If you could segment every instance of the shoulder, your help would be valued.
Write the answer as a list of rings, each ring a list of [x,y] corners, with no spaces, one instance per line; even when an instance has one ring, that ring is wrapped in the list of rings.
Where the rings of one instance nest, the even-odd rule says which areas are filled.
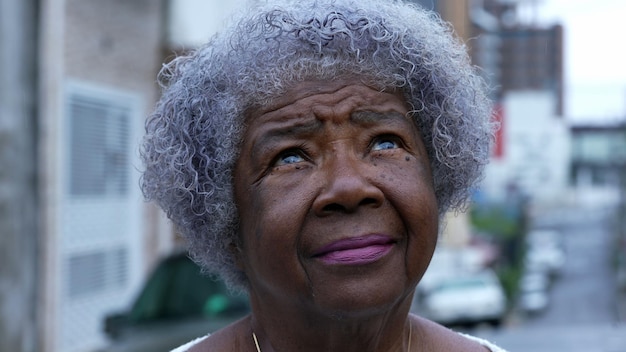
[[[181,346],[171,351],[172,352],[202,352],[206,351],[217,352],[222,351],[226,352],[237,351],[243,351],[247,350],[245,342],[241,337],[245,335],[245,330],[248,325],[243,322],[248,318],[244,318],[224,328],[204,337],[200,337]]]
[[[471,340],[473,340],[488,348],[491,352],[506,352],[505,350],[501,348],[486,340],[469,335],[465,334],[460,334],[463,336]]]
[[[418,328],[420,336],[425,346],[425,350],[436,351],[446,351],[451,352],[455,351],[462,352],[503,352],[505,351],[483,340],[467,335],[461,334],[434,322],[428,320],[411,314],[412,321]]]
[[[211,335],[205,335],[205,336],[197,338],[191,341],[172,350],[169,352],[186,352],[190,350],[193,346],[197,345],[210,336]]]

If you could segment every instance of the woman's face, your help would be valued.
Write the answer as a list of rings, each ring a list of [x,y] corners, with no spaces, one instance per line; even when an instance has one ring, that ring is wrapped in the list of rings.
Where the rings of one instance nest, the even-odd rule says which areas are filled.
[[[407,105],[400,94],[375,90],[357,81],[309,82],[299,84],[269,107],[250,114],[235,172],[235,194],[240,220],[240,234],[243,244],[238,261],[250,281],[250,296],[262,303],[286,305],[325,314],[360,314],[385,310],[409,297],[428,265],[434,250],[437,236],[438,216],[429,161],[418,130],[407,116]]]

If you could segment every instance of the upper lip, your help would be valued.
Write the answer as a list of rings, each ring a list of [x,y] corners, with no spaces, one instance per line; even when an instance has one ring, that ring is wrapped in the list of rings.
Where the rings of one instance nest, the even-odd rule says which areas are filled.
[[[316,250],[313,254],[314,257],[321,256],[330,252],[362,248],[374,245],[384,245],[396,242],[393,238],[387,235],[381,234],[372,234],[368,235],[346,238],[335,241],[323,246]]]

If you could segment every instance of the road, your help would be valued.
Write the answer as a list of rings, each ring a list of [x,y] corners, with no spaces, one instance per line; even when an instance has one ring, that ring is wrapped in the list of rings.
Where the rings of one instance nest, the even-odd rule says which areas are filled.
[[[610,210],[594,208],[561,210],[557,213],[545,213],[534,220],[536,226],[548,226],[562,231],[567,251],[567,263],[562,273],[552,286],[550,307],[541,315],[534,317],[525,317],[519,314],[514,314],[504,328],[494,330],[480,327],[470,333],[492,341],[511,352],[626,352],[626,322],[621,322],[617,313],[617,304],[615,292],[615,281],[611,266],[611,251],[612,239]]]

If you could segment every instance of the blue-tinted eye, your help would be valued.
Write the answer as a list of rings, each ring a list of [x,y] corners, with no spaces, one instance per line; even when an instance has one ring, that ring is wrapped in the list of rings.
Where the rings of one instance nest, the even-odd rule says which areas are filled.
[[[394,149],[399,147],[399,143],[394,140],[390,138],[382,138],[375,141],[374,141],[372,150],[381,150]]]
[[[304,159],[298,152],[294,151],[288,151],[279,156],[279,157],[277,161],[277,165],[281,165],[292,164],[305,161],[304,160]]]

